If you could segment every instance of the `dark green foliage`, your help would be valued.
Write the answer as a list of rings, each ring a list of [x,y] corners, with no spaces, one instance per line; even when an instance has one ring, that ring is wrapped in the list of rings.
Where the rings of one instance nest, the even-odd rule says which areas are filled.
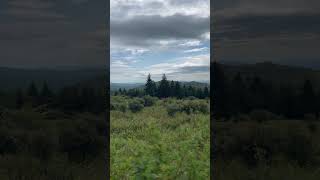
[[[142,100],[139,98],[136,98],[132,99],[129,103],[129,109],[133,112],[135,113],[140,111],[144,108],[144,104],[143,100]]]
[[[226,78],[224,72],[223,66],[215,61],[213,64],[213,74],[212,78],[214,97],[213,95],[214,109],[213,107],[215,117],[219,119],[224,118],[230,118],[232,114],[246,114],[258,109],[265,110],[271,113],[284,116],[284,117],[292,119],[302,119],[307,114],[313,114],[315,119],[319,117],[320,105],[319,107],[320,97],[320,90],[316,89],[311,81],[307,79],[303,82],[301,82],[301,87],[286,84],[282,86],[274,86],[273,83],[261,78],[256,75],[247,76],[243,78],[242,74],[238,73],[231,77]]]
[[[124,95],[132,97],[141,97],[145,95],[154,96],[158,97],[159,98],[164,98],[173,97],[181,99],[187,97],[193,96],[197,98],[204,99],[210,97],[210,91],[208,87],[206,86],[202,88],[191,85],[187,86],[184,84],[182,87],[180,82],[176,81],[168,81],[164,73],[162,79],[158,84],[154,82],[151,78],[151,76],[149,73],[144,89],[134,88],[136,89],[129,89],[128,91],[125,89],[121,89],[121,88],[117,91],[113,92],[113,95]],[[194,81],[193,84],[197,84]]]
[[[24,97],[23,93],[21,89],[18,89],[17,93],[16,94],[16,107],[17,109],[21,109],[23,107],[24,103]]]
[[[167,111],[169,116],[174,116],[177,112],[181,112],[182,109],[181,108],[178,104],[174,103],[170,104],[167,106]]]
[[[158,97],[161,98],[166,98],[170,96],[170,86],[165,74],[163,74],[162,79],[160,82],[158,90]]]
[[[55,141],[53,136],[47,132],[46,133],[41,131],[39,132],[37,132],[32,135],[31,143],[30,147],[31,151],[34,155],[36,157],[42,160],[47,161],[50,159],[57,150],[57,145]]]
[[[228,87],[227,80],[226,80],[223,68],[219,63],[213,61],[212,68],[213,66],[211,75],[210,73],[210,78],[213,84],[212,90],[213,92],[213,96],[212,101],[214,102],[213,111],[213,117],[217,118],[228,117],[230,116],[230,102],[229,95],[230,93]]]
[[[183,100],[173,100],[175,101],[170,100],[166,103],[168,103],[167,107],[167,111],[170,116],[172,116],[178,112],[184,112],[188,114],[197,113],[209,114],[209,108],[208,104],[205,100],[193,99],[185,99]]]
[[[146,107],[154,105],[157,100],[157,99],[158,98],[154,97],[148,95],[143,97],[144,101],[144,106]]]
[[[156,86],[155,82],[151,79],[151,75],[149,73],[146,84],[145,85],[145,92],[147,95],[154,96],[156,95]]]
[[[6,154],[13,154],[17,153],[19,144],[17,138],[12,134],[6,130],[2,127],[1,126],[0,133],[0,153],[1,155]]]

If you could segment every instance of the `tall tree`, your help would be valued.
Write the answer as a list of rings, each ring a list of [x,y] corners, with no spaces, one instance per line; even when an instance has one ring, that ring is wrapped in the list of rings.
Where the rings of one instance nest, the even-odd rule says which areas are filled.
[[[247,99],[246,93],[247,91],[245,84],[242,77],[240,73],[237,73],[237,74],[234,78],[231,84],[232,88],[231,89],[231,97],[230,101],[232,101],[233,113],[237,113],[236,114],[240,113],[244,113],[248,110],[247,105],[248,104]]]
[[[151,79],[151,75],[149,73],[146,84],[145,85],[145,91],[147,95],[154,96],[156,92],[156,86],[155,82]]]
[[[175,90],[175,84],[173,80],[170,82],[170,88],[169,86],[170,90],[169,88],[170,96],[173,97],[174,97],[176,93]]]
[[[205,98],[210,97],[209,87],[208,89],[207,85],[205,88],[204,86],[204,92],[203,93]]]
[[[21,109],[22,108],[24,103],[24,99],[23,94],[21,89],[18,89],[16,95],[16,107],[17,109]]]
[[[180,83],[177,81],[175,83],[175,88],[174,89],[175,95],[174,96],[178,98],[182,98],[182,91]]]
[[[162,79],[160,82],[158,90],[158,96],[161,98],[167,98],[169,95],[169,83],[167,79],[165,74],[163,74]]]
[[[49,88],[46,81],[45,83],[44,81],[39,98],[39,103],[44,104],[50,103],[49,102],[53,96],[53,93]]]
[[[213,95],[212,99],[213,107],[213,112],[212,114],[215,119],[223,118],[224,117],[228,117],[230,114],[228,94],[227,80],[226,80],[224,72],[222,65],[215,61],[212,63],[212,67],[213,73],[212,71],[210,79],[212,79],[212,91]]]
[[[35,97],[37,97],[39,95],[38,90],[34,82],[32,81],[30,85],[29,84],[28,92],[28,96]]]
[[[301,95],[301,101],[300,105],[301,112],[305,113],[303,114],[310,113],[317,114],[316,109],[316,95],[314,89],[314,88],[311,81],[310,80],[306,80],[304,83]]]

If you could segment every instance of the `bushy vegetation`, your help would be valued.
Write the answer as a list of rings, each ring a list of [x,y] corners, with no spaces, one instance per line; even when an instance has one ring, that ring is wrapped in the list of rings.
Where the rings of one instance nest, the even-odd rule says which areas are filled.
[[[320,149],[318,144],[320,137],[318,129],[320,123],[318,113],[319,93],[313,86],[311,81],[307,79],[295,86],[286,85],[276,86],[254,74],[252,75],[238,73],[233,77],[226,75],[222,65],[216,62],[213,65],[212,81],[215,82],[213,88],[213,115],[212,121],[214,128],[211,132],[211,137],[213,137],[214,179],[220,180],[255,179],[266,179],[275,180],[288,179],[292,180],[305,179],[312,180],[319,179],[320,175],[318,169],[320,165]]]
[[[121,89],[121,88],[117,91],[113,92],[114,95],[123,95],[133,97],[151,96],[153,97],[164,98],[173,97],[178,99],[187,98],[192,96],[196,98],[203,99],[210,97],[210,90],[208,86],[202,87],[193,86],[189,85],[186,85],[178,81],[171,81],[167,80],[166,75],[164,74],[161,81],[157,82],[157,83],[151,79],[151,75],[149,74],[145,85],[144,88],[136,88],[127,90],[125,89]]]
[[[266,80],[260,77],[259,74],[244,74],[239,71],[232,76],[225,73],[223,65],[215,62],[213,65],[212,81],[214,82],[214,86],[212,86],[214,94],[214,113],[217,118],[229,118],[237,114],[245,114],[250,113],[255,110],[264,110],[280,116],[283,116],[288,119],[302,119],[306,116],[312,116],[319,117],[320,107],[320,89],[317,89],[314,82],[310,79],[306,79],[300,82],[295,82],[289,81],[280,85],[275,84],[271,81]]]
[[[230,121],[224,122],[215,122],[215,130],[213,135],[215,143],[214,145],[215,169],[214,177],[219,180],[250,179],[261,179],[265,178],[270,179],[302,179],[307,178],[308,180],[319,179],[320,175],[317,170],[320,164],[319,157],[320,150],[318,142],[320,138],[320,130],[318,132],[319,122],[306,122],[303,120],[270,120],[262,122],[252,120],[234,122]]]
[[[104,112],[101,108],[105,108],[105,104],[102,107],[96,108],[103,101],[105,96],[99,95],[98,90],[94,90],[89,88],[68,87],[56,92],[51,91],[45,82],[40,92],[33,82],[27,90],[19,89],[17,93],[3,92],[0,97],[1,102],[0,113],[0,179],[9,180],[13,179],[17,180],[38,179],[66,179],[70,180],[91,179],[105,179],[106,175],[105,151],[106,133],[107,124],[106,124]],[[99,97],[102,99],[96,102],[91,102]]]
[[[173,98],[160,99],[149,96],[138,98],[134,98],[126,96],[111,96],[111,103],[112,108],[111,113],[111,179],[209,179],[210,153],[210,145],[209,141],[210,137],[209,118],[209,101],[197,99],[191,100],[180,100]],[[171,114],[171,106],[177,107],[174,113],[175,115]],[[129,111],[123,111],[120,107],[127,107]],[[134,104],[134,109],[130,108],[130,104]]]

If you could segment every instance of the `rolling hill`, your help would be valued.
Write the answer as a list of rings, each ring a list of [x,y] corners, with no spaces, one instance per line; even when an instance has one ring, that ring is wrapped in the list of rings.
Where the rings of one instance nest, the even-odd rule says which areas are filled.
[[[249,64],[237,64],[239,65],[231,64],[222,64],[226,75],[226,77],[233,78],[236,73],[240,72],[244,78],[248,78],[258,76],[263,79],[272,82],[275,86],[285,85],[302,86],[303,82],[307,79],[311,80],[317,88],[320,88],[320,71],[318,70],[308,68],[293,66],[282,65],[276,64],[269,62],[261,62],[263,63]]]
[[[47,82],[50,87],[54,90],[56,90],[63,87],[68,86],[74,85],[81,82],[89,81],[93,79],[97,79],[90,83],[99,83],[104,81],[102,80],[97,80],[100,78],[106,76],[104,69],[93,68],[83,69],[24,69],[12,68],[0,67],[0,90],[11,90],[19,88],[27,88],[33,80],[37,85],[41,85],[43,82]]]

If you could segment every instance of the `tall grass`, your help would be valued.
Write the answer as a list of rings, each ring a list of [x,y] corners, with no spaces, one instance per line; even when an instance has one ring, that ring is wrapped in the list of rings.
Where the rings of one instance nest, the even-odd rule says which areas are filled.
[[[169,104],[178,103],[176,99],[168,99],[166,100],[157,100],[155,104],[145,107],[140,112],[130,111],[123,111],[115,109],[111,111],[111,179],[205,179],[209,179],[210,153],[210,142],[209,113],[196,112],[187,114],[183,111],[176,112],[173,116],[168,114],[167,107]],[[124,97],[121,98],[117,97],[112,99],[121,99],[122,103],[132,100]],[[193,100],[201,103],[208,104],[206,100]]]

